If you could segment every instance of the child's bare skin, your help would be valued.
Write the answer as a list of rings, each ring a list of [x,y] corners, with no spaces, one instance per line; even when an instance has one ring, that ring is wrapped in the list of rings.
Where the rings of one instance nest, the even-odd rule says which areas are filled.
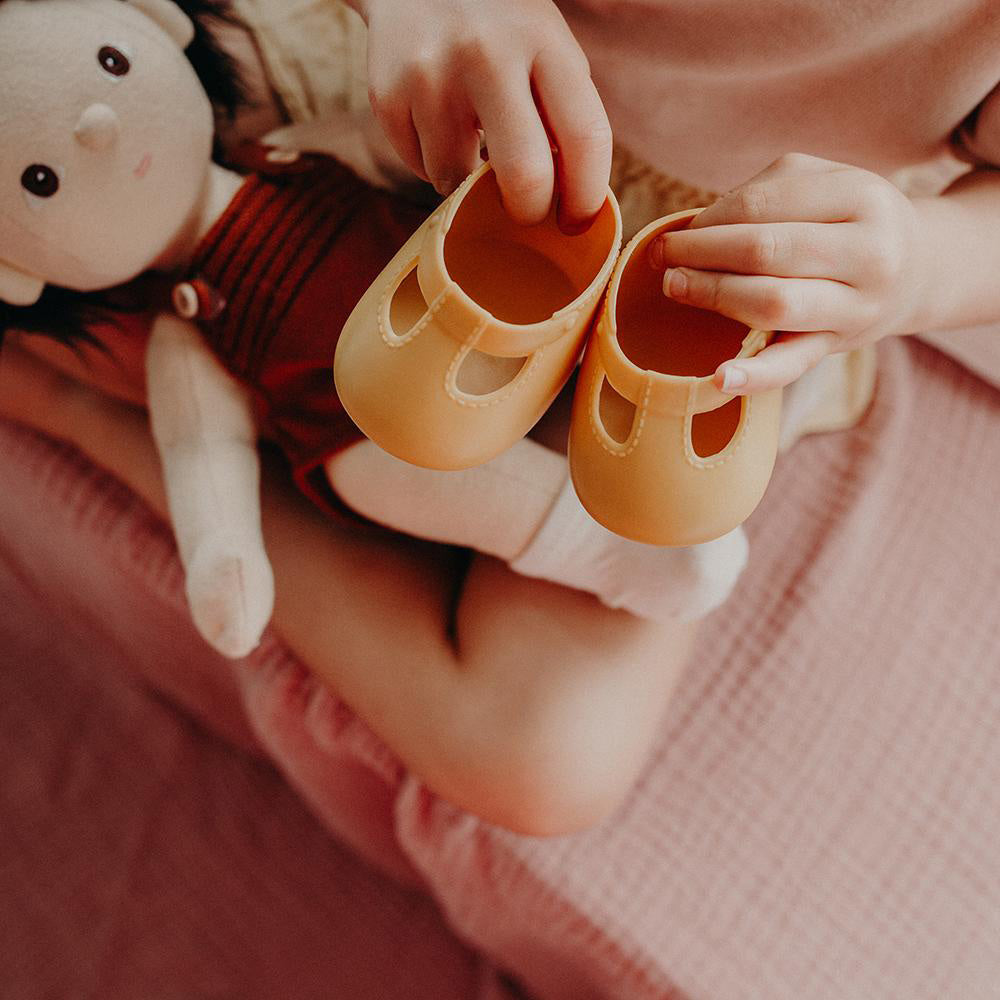
[[[643,761],[690,647],[694,626],[648,622],[605,607],[588,594],[517,575],[492,558],[475,557],[466,572],[457,565],[452,551],[403,537],[350,532],[324,519],[275,475],[264,476],[263,530],[276,581],[275,628],[308,666],[360,714],[434,791],[493,822],[532,834],[565,833],[591,825],[611,813],[629,789]],[[71,442],[142,495],[162,516],[167,512],[159,462],[143,412],[93,390],[10,343],[0,366],[0,414]],[[124,380],[115,389],[134,399],[137,387]]]
[[[170,509],[196,624],[207,640],[231,657],[252,650],[276,598],[276,621],[300,656],[351,705],[415,773],[442,795],[496,822],[531,832],[561,832],[595,823],[625,795],[643,759],[688,648],[691,631],[674,612],[649,624],[574,590],[517,574],[492,558],[477,556],[460,572],[454,550],[327,527],[299,504],[269,496],[264,512],[266,543],[276,570],[276,587],[260,533],[259,470],[250,393],[222,368],[193,322],[165,309],[153,318],[145,364],[151,427],[164,477],[154,473],[144,417],[15,352],[0,365],[0,411],[74,442],[141,492],[160,512]],[[99,290],[149,270],[184,273],[244,181],[211,160],[213,108],[186,54],[196,27],[170,0],[96,0],[83,6],[70,0],[5,0],[0,6],[7,97],[23,113],[6,116],[0,211],[5,221],[0,249],[0,297],[12,308],[31,310],[51,283],[77,291]],[[531,486],[549,480],[527,524],[524,490],[510,488],[497,496],[463,543],[513,559],[563,490],[565,459],[537,444],[520,443],[540,461],[523,471]],[[680,590],[671,550],[662,551],[671,570],[647,589],[670,598]],[[490,549],[495,523],[520,526],[509,550]],[[701,562],[684,559],[680,584],[698,583]],[[112,360],[124,331],[111,327],[102,339]],[[569,550],[593,523],[588,517],[579,532],[570,514]],[[726,569],[741,570],[746,547],[737,540],[739,560],[726,559]],[[638,575],[633,555],[626,551],[627,583]],[[615,580],[613,606],[631,606]],[[551,558],[564,570],[566,544]],[[125,399],[142,398],[130,384]],[[179,312],[188,312],[180,285]]]
[[[665,269],[664,292],[681,301],[717,310],[753,326],[785,332],[753,360],[720,366],[716,383],[735,394],[788,385],[827,355],[873,342],[887,335],[971,326],[1000,319],[1000,245],[994,235],[1000,220],[1000,173],[979,168],[941,197],[910,200],[884,178],[894,170],[932,159],[946,151],[954,130],[1000,82],[1000,9],[993,0],[903,0],[880,4],[849,0],[818,4],[805,0],[768,0],[750,5],[726,0],[693,3],[688,0],[563,0],[500,5],[449,0],[358,0],[370,23],[373,97],[397,149],[415,166],[422,148],[441,177],[472,162],[469,107],[477,108],[486,91],[471,86],[462,55],[486,54],[490,79],[514,81],[490,92],[490,121],[503,121],[489,150],[508,164],[511,152],[541,147],[536,128],[553,91],[538,89],[536,37],[570,67],[573,46],[554,17],[558,6],[588,59],[617,140],[664,174],[730,193],[700,216],[690,230],[671,234],[651,246],[651,265]],[[560,114],[573,123],[574,145],[560,145],[560,168],[574,190],[599,190],[607,133],[598,127],[589,75],[585,85],[559,90]],[[1000,92],[980,109],[978,142],[989,162],[1000,162]],[[540,203],[509,184],[504,191],[514,217],[535,217]],[[537,85],[535,106],[524,101],[526,75]],[[464,134],[450,115],[454,105],[462,109]]]
[[[373,109],[397,151],[416,174],[431,181],[441,194],[448,194],[479,162],[481,128],[507,209],[513,218],[526,224],[540,221],[548,212],[557,189],[560,224],[569,231],[582,228],[604,203],[611,162],[611,131],[585,57],[556,7],[548,0],[429,0],[417,4],[406,0],[348,0],[369,26],[369,85]]]

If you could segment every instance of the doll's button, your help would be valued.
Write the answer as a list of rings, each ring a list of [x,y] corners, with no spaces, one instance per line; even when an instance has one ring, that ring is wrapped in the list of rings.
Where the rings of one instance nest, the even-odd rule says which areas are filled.
[[[189,282],[181,282],[174,287],[172,293],[172,301],[173,307],[178,316],[185,319],[193,319],[198,316],[200,309],[200,301],[198,293],[194,286]]]
[[[266,162],[276,165],[292,165],[298,163],[301,157],[300,151],[292,149],[272,148],[267,151],[265,155]]]
[[[226,300],[203,278],[197,277],[191,280],[179,283],[172,289],[172,302],[175,312],[182,318],[192,320],[211,321],[217,319],[226,307]]]

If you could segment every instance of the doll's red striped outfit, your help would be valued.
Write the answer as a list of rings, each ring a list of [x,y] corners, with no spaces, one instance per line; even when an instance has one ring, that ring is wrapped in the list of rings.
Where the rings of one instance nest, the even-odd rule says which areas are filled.
[[[226,210],[199,245],[190,272],[206,302],[195,318],[207,341],[229,371],[253,390],[259,420],[288,456],[299,488],[324,509],[340,509],[327,483],[323,467],[326,459],[363,436],[340,405],[333,379],[333,358],[338,336],[354,305],[425,217],[427,209],[370,186],[330,157],[307,155],[287,165],[261,163],[262,170],[249,175]]]

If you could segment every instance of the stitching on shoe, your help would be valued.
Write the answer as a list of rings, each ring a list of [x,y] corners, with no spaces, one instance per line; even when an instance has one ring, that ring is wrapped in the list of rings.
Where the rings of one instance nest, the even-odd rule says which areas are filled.
[[[709,470],[722,466],[737,454],[747,439],[751,425],[753,406],[753,397],[749,395],[742,397],[745,401],[740,423],[733,437],[717,455],[703,458],[694,451],[691,435],[691,428],[693,416],[689,409],[682,424],[682,431],[685,457],[688,463],[697,470]]]
[[[488,325],[489,317],[481,319],[477,327],[454,356],[445,374],[444,387],[446,394],[457,404],[470,408],[483,409],[498,405],[508,399],[525,384],[532,373],[539,365],[548,345],[544,345],[530,355],[527,361],[508,384],[482,397],[477,397],[463,392],[457,388],[457,373],[460,366],[478,341]]]
[[[595,379],[588,410],[589,421],[596,440],[605,451],[614,457],[623,459],[629,456],[637,447],[645,425],[651,393],[651,383],[647,378],[645,388],[641,402],[637,405],[638,421],[633,418],[633,430],[626,444],[614,443],[615,447],[607,442],[611,439],[602,423],[598,423],[600,389],[607,377],[606,371]]]
[[[402,283],[416,267],[418,259],[414,259],[401,270],[387,286],[380,299],[378,314],[378,325],[381,338],[387,346],[394,349],[403,347],[422,332],[444,305],[448,299],[451,289],[447,286],[440,292],[414,326],[400,337],[392,330],[388,319],[391,299],[398,291]]]

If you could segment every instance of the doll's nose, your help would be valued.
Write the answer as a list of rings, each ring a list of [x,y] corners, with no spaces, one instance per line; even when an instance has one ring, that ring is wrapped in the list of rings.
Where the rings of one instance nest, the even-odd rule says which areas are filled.
[[[118,117],[112,108],[102,103],[95,103],[84,110],[74,131],[75,138],[86,148],[95,151],[108,150],[117,140],[120,129]]]

